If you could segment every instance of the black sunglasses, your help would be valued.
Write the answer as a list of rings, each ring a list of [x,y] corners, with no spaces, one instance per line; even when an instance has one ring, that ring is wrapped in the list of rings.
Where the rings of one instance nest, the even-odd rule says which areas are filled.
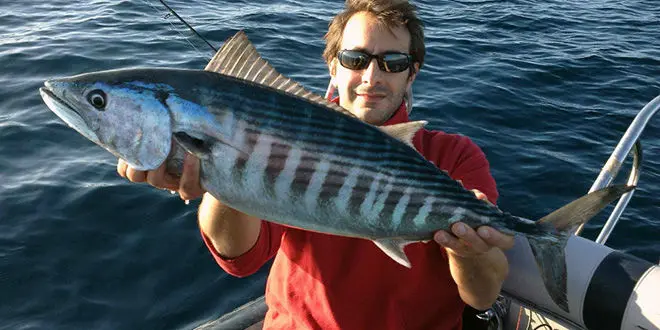
[[[409,68],[412,58],[409,54],[394,52],[377,55],[367,53],[363,51],[353,50],[342,50],[338,52],[338,59],[340,64],[347,69],[356,70],[361,70],[367,68],[374,57],[377,61],[378,65],[380,69],[386,72],[398,73],[406,70]]]

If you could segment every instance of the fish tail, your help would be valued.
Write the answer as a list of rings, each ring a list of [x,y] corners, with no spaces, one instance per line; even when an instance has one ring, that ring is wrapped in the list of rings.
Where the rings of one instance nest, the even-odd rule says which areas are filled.
[[[589,220],[609,204],[620,197],[625,193],[635,188],[634,186],[620,185],[614,185],[590,193],[560,208],[534,223],[538,230],[528,234],[527,238],[546,288],[551,298],[562,310],[569,312],[567,297],[567,276],[565,254],[565,247],[573,229]]]
[[[554,302],[564,311],[569,312],[567,297],[567,275],[564,249],[570,234],[564,232],[552,234],[552,238],[533,235],[528,236],[527,238],[547,291]]]

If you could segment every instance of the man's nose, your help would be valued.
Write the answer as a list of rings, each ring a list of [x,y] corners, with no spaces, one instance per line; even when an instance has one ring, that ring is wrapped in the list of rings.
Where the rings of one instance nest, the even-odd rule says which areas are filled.
[[[368,66],[363,70],[362,79],[363,83],[367,83],[374,84],[378,82],[379,82],[382,77],[383,72],[381,71],[375,58],[372,58]]]

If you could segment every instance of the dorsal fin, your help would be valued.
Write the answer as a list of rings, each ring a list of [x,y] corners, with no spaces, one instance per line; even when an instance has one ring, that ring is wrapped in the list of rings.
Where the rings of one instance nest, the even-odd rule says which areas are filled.
[[[255,83],[265,85],[280,90],[289,94],[304,98],[314,103],[322,105],[349,116],[355,117],[355,115],[338,105],[328,101],[319,95],[307,90],[299,84],[293,80],[284,76],[278,72],[265,60],[261,56],[243,31],[239,31],[225,42],[221,49],[217,52],[205,68],[206,71],[212,71]]]

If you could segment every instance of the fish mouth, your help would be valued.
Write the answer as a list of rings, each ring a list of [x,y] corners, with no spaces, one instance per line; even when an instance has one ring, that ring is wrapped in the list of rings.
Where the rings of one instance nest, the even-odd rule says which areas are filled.
[[[50,110],[54,112],[59,117],[69,126],[87,138],[95,142],[99,141],[94,128],[90,126],[83,115],[74,107],[54,92],[50,83],[46,82],[44,87],[39,88],[40,95]]]
[[[70,106],[67,102],[62,99],[53,92],[51,90],[48,85],[48,82],[46,82],[45,86],[40,88],[40,93],[44,99],[48,98],[50,101],[59,105],[57,108],[65,108],[70,111],[74,113],[79,117],[83,119],[82,115],[74,108]]]

